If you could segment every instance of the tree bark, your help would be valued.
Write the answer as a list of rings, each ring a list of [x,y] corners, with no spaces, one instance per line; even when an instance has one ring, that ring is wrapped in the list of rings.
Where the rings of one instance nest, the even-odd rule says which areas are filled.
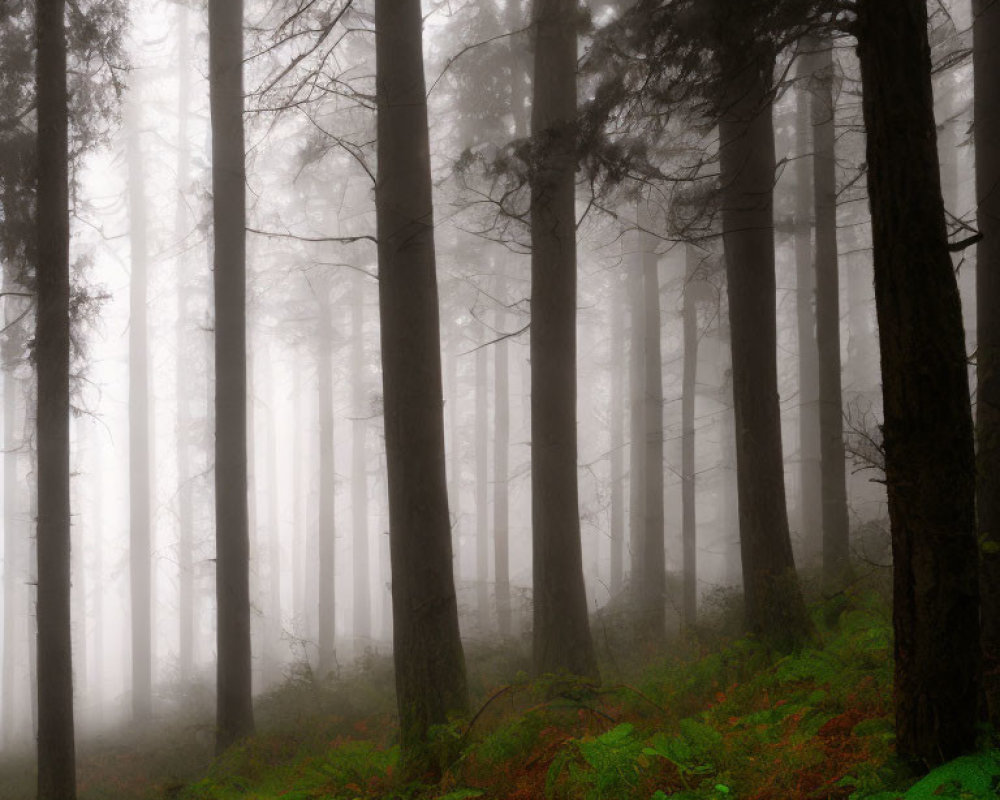
[[[70,508],[69,429],[70,309],[67,73],[65,0],[38,0],[35,19],[37,43],[36,78],[38,177],[36,203],[37,244],[35,353],[37,374],[37,574],[38,800],[76,800],[70,593]]]
[[[625,332],[625,293],[622,282],[615,277],[610,294],[611,312],[610,395],[610,455],[610,590],[611,596],[615,597],[621,592],[624,582],[625,505],[624,490],[624,450],[625,444],[624,425],[625,421],[624,400],[625,385],[624,374],[626,361]]]
[[[502,339],[495,344],[494,355],[494,585],[499,634],[503,640],[511,637],[511,599],[509,573],[509,461],[510,427],[510,396],[508,343],[506,339]],[[507,301],[507,284],[505,263],[501,262],[497,276],[495,294],[500,305],[494,316],[494,328],[501,337],[507,326],[507,316],[505,308]]]
[[[531,182],[532,280],[530,353],[531,363],[531,427],[534,621],[533,642],[534,667],[537,673],[565,672],[597,678],[597,669],[590,630],[583,574],[577,478],[576,379],[576,288],[575,143],[577,38],[575,25],[566,23],[577,13],[575,0],[536,0],[532,7],[535,32],[534,98],[532,104],[532,138],[546,151],[535,165]]]
[[[629,342],[629,431],[630,435],[629,458],[629,536],[631,584],[633,589],[637,589],[642,567],[642,549],[645,508],[645,456],[644,447],[646,439],[644,404],[645,370],[644,339],[643,273],[640,249],[638,243],[638,233],[633,238],[635,250],[630,261],[626,278],[630,321]]]
[[[984,687],[990,719],[995,727],[1000,721],[1000,190],[1000,91],[995,78],[1000,72],[1000,3],[995,0],[973,0],[974,38],[976,184],[979,232],[984,236],[978,247],[976,266],[977,298],[977,396],[976,417],[978,446],[977,499],[979,537],[981,541],[982,638]]]
[[[140,109],[141,99],[141,84],[137,79],[126,105],[127,130],[128,184],[131,260],[129,342],[129,463],[131,644],[132,672],[132,717],[134,722],[146,723],[152,715],[152,598],[151,594],[152,558],[150,511],[150,491],[149,382],[147,332],[148,233],[144,179]]]
[[[245,152],[243,118],[243,0],[209,0],[210,97],[211,105],[214,241],[215,337],[216,394],[215,399],[216,585],[218,617],[217,630],[217,723],[216,748],[219,753],[254,731],[252,700],[249,568],[249,541],[247,455],[246,251],[245,232]]]
[[[833,43],[829,40],[810,42],[807,46],[813,51],[808,58],[812,106],[814,194],[816,237],[815,265],[816,279],[816,334],[819,362],[819,412],[822,482],[823,581],[827,591],[839,591],[850,579],[851,573],[844,437],[840,323],[840,296],[837,230],[836,141],[835,120]]]
[[[773,189],[775,170],[775,150],[771,92],[773,59],[762,58],[733,68],[720,121],[720,141],[723,235],[729,291],[741,551],[747,623],[750,630],[780,649],[794,647],[808,635],[810,627],[795,570],[786,509],[776,357],[776,297],[773,217]]]
[[[442,405],[443,401],[429,141],[419,0],[375,0],[378,121],[378,175],[376,195],[385,434],[388,473],[394,657],[404,773],[415,775],[436,769],[428,734],[430,726],[447,722],[451,713],[467,711],[468,698],[452,565],[452,545],[448,505]]]
[[[489,495],[488,472],[489,408],[488,397],[488,349],[484,346],[480,346],[475,355],[475,458],[476,480],[476,587],[478,627],[480,635],[485,636],[489,628],[489,516],[488,499]],[[486,345],[485,339],[481,344]]]
[[[867,144],[868,178],[874,246],[875,285],[882,367],[886,474],[893,549],[896,738],[899,756],[930,766],[971,750],[975,747],[978,693],[980,688],[978,556],[974,512],[975,471],[972,424],[960,301],[948,247],[939,173],[930,71],[926,4],[921,0],[898,0],[892,4],[862,0],[858,5],[857,26]]]

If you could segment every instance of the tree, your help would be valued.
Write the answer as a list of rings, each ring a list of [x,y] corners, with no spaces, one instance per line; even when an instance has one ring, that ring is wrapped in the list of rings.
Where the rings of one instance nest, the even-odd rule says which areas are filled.
[[[478,627],[481,635],[485,635],[489,628],[489,511],[488,503],[489,491],[488,468],[489,416],[488,387],[489,353],[484,340],[475,353],[475,461],[476,483],[476,583]]]
[[[454,583],[444,447],[443,402],[429,141],[422,44],[420,0],[375,0],[378,163],[376,201],[385,436],[388,472],[394,661],[404,771],[414,775],[435,769],[428,737],[430,726],[447,722],[450,714],[467,711],[468,697]]]
[[[793,647],[809,633],[809,622],[795,572],[786,510],[776,358],[776,319],[773,199],[775,148],[772,109],[774,54],[768,47],[744,49],[736,44],[735,29],[724,31],[718,55],[724,76],[723,95],[719,107],[721,204],[733,358],[733,387],[736,424],[736,447],[741,549],[748,628],[781,648]]]
[[[37,497],[38,755],[38,800],[73,800],[76,796],[73,691],[70,612],[70,516],[69,415],[70,331],[68,110],[65,0],[39,0],[36,7],[37,62],[36,66],[37,152],[45,156],[38,159],[36,212],[37,238],[36,294],[37,310],[35,349],[37,372]]]
[[[610,350],[610,406],[609,410],[610,442],[609,454],[610,466],[610,593],[613,598],[621,591],[624,579],[625,512],[624,483],[625,412],[624,407],[626,351],[625,342],[625,308],[626,298],[623,283],[617,279],[613,282],[610,294],[611,311],[610,318],[611,337]]]
[[[494,573],[495,597],[500,638],[508,638],[511,634],[511,597],[509,576],[509,464],[510,416],[509,358],[507,339],[503,338],[495,344],[494,357]],[[494,328],[502,338],[506,326],[507,279],[505,267],[502,261],[496,279],[495,295],[498,303],[494,319]]]
[[[333,332],[332,283],[328,274],[321,274],[315,282],[313,289],[316,295],[319,321],[316,350],[319,426],[319,458],[320,464],[318,516],[318,602],[317,615],[318,627],[319,673],[324,676],[335,668],[335,495],[333,361]]]
[[[873,234],[876,305],[879,325],[884,407],[883,435],[893,555],[896,738],[899,755],[929,766],[973,749],[980,685],[978,557],[974,508],[975,471],[972,423],[960,301],[948,245],[938,163],[925,3],[921,0],[902,0],[892,3],[859,0],[855,25],[863,86],[863,105],[867,142],[868,182]]]
[[[981,549],[982,637],[984,687],[990,719],[996,725],[1000,720],[1000,314],[997,309],[1000,302],[1000,193],[996,188],[1000,180],[1000,98],[994,77],[1000,69],[1000,4],[994,0],[977,0],[973,3],[974,29],[975,107],[976,184],[979,230],[983,237],[978,246],[976,265],[977,304],[977,401],[976,414],[978,454],[977,504],[979,537],[984,543]]]
[[[131,258],[129,340],[129,490],[130,524],[129,558],[131,618],[132,708],[133,721],[147,722],[152,713],[152,624],[150,490],[150,415],[147,326],[148,239],[140,109],[142,93],[140,79],[136,77],[126,108],[127,133],[128,192]]]
[[[831,590],[839,590],[849,579],[851,569],[844,438],[840,327],[840,296],[837,229],[836,141],[835,120],[833,42],[828,39],[807,39],[803,47],[807,52],[804,70],[809,74],[813,135],[814,210],[815,220],[816,337],[819,369],[819,417],[820,433],[824,585]]]
[[[576,16],[575,0],[536,0],[532,8],[535,32],[534,89],[531,125],[533,142],[536,149],[531,177],[531,428],[534,628],[533,633],[533,659],[536,673],[566,672],[597,678],[597,669],[589,624],[583,575],[577,478],[576,381],[576,285],[575,144],[577,39],[576,26],[567,22]]]
[[[697,524],[696,513],[695,406],[699,343],[698,314],[698,295],[703,286],[701,275],[703,256],[694,245],[688,244],[685,248],[685,270],[682,314],[683,336],[682,417],[682,532],[683,586],[682,618],[685,626],[692,627],[697,620]]]
[[[351,316],[351,360],[353,421],[352,426],[352,467],[351,478],[352,500],[354,596],[353,608],[354,616],[354,635],[359,645],[363,642],[367,643],[371,637],[371,593],[369,575],[368,504],[368,481],[366,447],[367,417],[370,412],[366,407],[367,389],[365,377],[364,328],[365,277],[357,272],[353,279],[353,298]]]
[[[243,0],[209,0],[210,100],[211,104],[214,247],[216,418],[215,454],[217,645],[217,720],[216,749],[219,753],[254,731],[251,671],[247,452],[246,253],[245,194],[245,154],[243,116]]]

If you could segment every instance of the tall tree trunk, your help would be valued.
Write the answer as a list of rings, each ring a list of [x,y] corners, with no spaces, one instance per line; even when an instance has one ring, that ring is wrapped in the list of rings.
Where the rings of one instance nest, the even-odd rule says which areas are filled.
[[[978,693],[980,687],[978,558],[974,510],[975,467],[964,337],[958,289],[949,253],[939,173],[927,33],[927,9],[923,0],[899,0],[891,4],[860,0],[857,23],[867,144],[868,178],[874,246],[875,285],[882,365],[886,475],[893,545],[895,688],[897,751],[903,757],[930,766],[975,748]]]
[[[625,388],[624,377],[626,353],[625,342],[625,293],[622,283],[615,277],[610,294],[611,311],[610,396],[609,422],[610,428],[610,574],[610,593],[613,598],[621,592],[624,582],[625,499],[624,494],[624,394]]]
[[[267,600],[264,618],[264,635],[263,656],[265,680],[269,682],[281,680],[281,655],[280,648],[282,629],[281,577],[281,533],[279,521],[279,486],[278,420],[273,369],[274,357],[271,347],[265,347],[262,380],[265,394],[264,405],[266,412],[266,445],[267,523],[264,529],[266,538],[267,560]]]
[[[509,358],[507,339],[502,339],[496,343],[494,353],[494,583],[499,635],[504,639],[511,636],[511,601],[509,571],[509,465],[510,409]],[[499,336],[503,336],[507,325],[507,316],[505,308],[507,301],[506,263],[501,261],[496,279],[495,297],[500,304],[494,317],[494,326]]]
[[[353,523],[354,621],[353,632],[359,648],[370,643],[372,634],[371,621],[370,550],[368,530],[368,481],[366,448],[367,420],[370,411],[367,407],[367,383],[365,379],[364,325],[365,277],[357,273],[354,278],[351,323],[352,340],[351,351],[352,401],[354,419],[352,425],[352,519]]]
[[[798,501],[800,511],[799,524],[806,560],[812,561],[821,553],[822,521],[822,491],[819,394],[819,357],[817,341],[816,278],[812,243],[813,217],[813,173],[810,157],[810,94],[805,82],[810,80],[812,65],[800,56],[796,102],[796,157],[794,169],[796,188],[795,253],[797,283],[796,288],[797,330],[798,335],[800,491]]]
[[[129,492],[130,526],[129,554],[130,572],[132,683],[132,719],[143,724],[152,716],[152,602],[151,589],[152,567],[150,508],[149,372],[148,367],[147,321],[148,239],[141,124],[141,84],[137,79],[126,107],[127,123],[128,192],[131,258],[129,344]]]
[[[333,365],[333,330],[331,290],[330,283],[325,277],[317,282],[319,325],[317,348],[318,401],[319,417],[319,451],[320,465],[318,519],[317,523],[319,548],[318,571],[318,600],[317,617],[319,629],[318,645],[319,655],[319,674],[324,677],[336,667],[335,644],[335,492]]]
[[[641,568],[639,572],[640,624],[642,631],[658,642],[666,636],[666,588],[664,510],[664,443],[660,297],[658,269],[659,259],[655,251],[657,241],[650,233],[640,232],[639,237],[642,253],[643,281],[642,285],[644,333],[644,471],[644,525],[641,543]],[[638,222],[645,232],[655,224],[645,200],[639,202]]]
[[[701,256],[694,246],[689,244],[685,250],[686,267],[683,300],[683,344],[684,352],[682,386],[682,519],[683,589],[682,620],[689,628],[695,624],[697,613],[697,528],[696,523],[695,406],[699,340],[695,282],[698,274]]]
[[[36,83],[38,176],[36,201],[37,249],[36,288],[37,316],[35,351],[37,375],[37,574],[38,800],[76,800],[70,593],[70,527],[69,418],[70,320],[68,150],[67,72],[65,0],[40,0],[36,5],[37,79]]]
[[[176,262],[177,312],[175,341],[176,345],[175,385],[177,398],[176,447],[177,458],[178,580],[179,671],[182,682],[190,680],[193,668],[194,636],[194,592],[193,531],[194,525],[193,480],[190,449],[193,422],[190,406],[189,365],[182,356],[190,347],[190,295],[189,284],[192,279],[183,247],[190,221],[187,211],[187,195],[190,167],[189,119],[190,115],[191,51],[188,7],[182,3],[177,6],[178,67],[179,73],[175,214],[174,219],[174,241],[178,251]]]
[[[795,570],[786,509],[776,357],[776,294],[773,221],[773,189],[775,169],[775,149],[770,81],[774,62],[762,58],[763,63],[740,64],[731,77],[720,125],[720,143],[723,232],[729,293],[741,550],[748,628],[781,649],[797,645],[809,632],[809,623]]]
[[[976,182],[979,230],[984,237],[978,246],[976,266],[977,298],[977,397],[976,416],[978,445],[977,500],[979,537],[981,541],[982,638],[984,687],[990,719],[996,727],[1000,722],[1000,189],[1000,88],[995,80],[1000,71],[1000,4],[994,0],[973,0],[975,85],[974,128],[976,155]]]
[[[590,628],[583,574],[577,477],[576,368],[576,288],[575,141],[577,38],[576,27],[565,22],[576,14],[576,0],[536,0],[532,7],[535,32],[535,79],[531,121],[532,135],[546,150],[535,166],[531,186],[532,276],[530,357],[531,361],[531,425],[534,629],[533,634],[534,667],[537,673],[569,672],[576,675],[598,677]]]
[[[822,492],[823,566],[824,585],[831,591],[839,590],[849,580],[851,571],[846,476],[846,459],[843,430],[843,404],[840,329],[840,295],[837,220],[836,151],[833,44],[830,40],[810,40],[806,46],[813,51],[807,60],[812,98],[814,197],[816,236],[816,332],[819,360],[820,431]]]
[[[246,249],[245,232],[245,153],[243,119],[243,0],[209,0],[210,95],[211,99],[214,240],[216,423],[215,450],[217,640],[217,723],[216,748],[219,753],[254,731],[252,700],[249,565],[249,541],[247,459]]]
[[[378,176],[376,195],[385,434],[388,467],[394,658],[404,771],[415,775],[436,768],[428,735],[430,726],[447,722],[450,714],[469,708],[452,564],[452,549],[446,478],[439,324],[428,129],[419,0],[376,0],[376,70],[378,85]]]
[[[643,269],[638,232],[632,237],[634,249],[628,268],[626,280],[630,322],[629,339],[629,422],[630,445],[629,450],[629,530],[630,566],[632,589],[637,590],[642,568],[642,549],[645,508],[645,448],[646,436],[644,400],[645,376],[643,289]]]
[[[448,491],[449,496],[455,564],[461,581],[462,575],[462,462],[460,396],[461,394],[459,362],[461,328],[457,324],[448,345],[447,367],[449,396],[447,406],[449,426],[449,444],[447,452],[448,464],[446,468],[450,468]]]
[[[477,615],[479,633],[484,636],[489,629],[489,520],[488,446],[489,435],[488,370],[489,366],[488,351],[484,345],[476,351],[475,362],[475,456],[476,478],[476,581]]]
[[[307,449],[302,445],[308,416],[305,403],[301,377],[303,369],[300,353],[296,349],[293,364],[292,402],[296,411],[292,421],[293,430],[292,498],[293,510],[293,531],[292,536],[293,558],[293,589],[292,593],[296,635],[304,639],[308,631],[306,601],[307,528],[305,510],[307,505],[308,485],[304,478],[303,464],[307,457]]]

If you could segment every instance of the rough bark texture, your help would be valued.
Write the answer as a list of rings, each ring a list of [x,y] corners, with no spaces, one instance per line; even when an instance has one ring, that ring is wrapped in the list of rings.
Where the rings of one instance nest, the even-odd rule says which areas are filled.
[[[354,277],[351,328],[352,403],[354,419],[352,425],[352,475],[351,479],[352,499],[354,600],[353,607],[354,623],[353,632],[359,647],[369,646],[371,638],[371,615],[370,556],[368,530],[368,482],[366,449],[367,419],[371,412],[367,407],[367,389],[364,347],[364,327],[365,277],[359,273]]]
[[[220,752],[254,731],[252,700],[249,571],[249,540],[247,454],[246,248],[245,235],[245,154],[243,119],[243,0],[209,0],[210,95],[212,124],[216,389],[215,400],[216,583],[217,609],[217,718],[216,749]]]
[[[838,591],[850,579],[851,569],[843,419],[843,402],[840,327],[840,296],[837,230],[836,142],[834,87],[835,72],[832,41],[810,41],[811,53],[807,60],[810,76],[813,135],[814,202],[816,234],[815,264],[816,280],[816,334],[819,362],[820,435],[822,492],[822,544],[824,585],[828,591]]]
[[[319,427],[319,496],[317,525],[318,535],[318,564],[313,568],[318,569],[318,601],[317,614],[318,630],[319,674],[324,677],[334,669],[336,664],[335,645],[335,492],[333,362],[333,314],[330,283],[324,275],[316,281],[315,291],[318,301],[319,326],[316,355]]]
[[[150,490],[149,381],[147,335],[148,236],[140,115],[141,83],[135,83],[126,107],[127,128],[128,194],[131,255],[129,337],[129,499],[130,519],[129,560],[131,627],[132,691],[132,717],[135,722],[147,722],[152,714],[152,597],[151,593],[152,555],[150,508]]]
[[[692,245],[687,245],[685,255],[685,279],[683,293],[683,335],[682,418],[682,462],[681,469],[682,491],[682,523],[683,591],[682,616],[683,623],[689,627],[695,625],[697,613],[697,548],[695,452],[695,405],[699,339],[695,283],[701,255]]]
[[[976,417],[978,444],[978,471],[977,500],[979,537],[981,541],[982,637],[984,686],[990,719],[996,726],[1000,721],[1000,86],[997,81],[1000,70],[1000,3],[995,0],[974,0],[974,28],[976,188],[978,209],[978,227],[983,236],[977,251],[977,398]]]
[[[67,72],[65,12],[65,0],[40,0],[36,6],[37,74],[38,175],[36,217],[38,240],[36,279],[37,324],[35,342],[37,377],[37,574],[38,800],[72,800],[76,797],[72,658],[71,647],[69,414],[70,318]]]
[[[977,541],[974,514],[975,463],[963,329],[958,289],[948,249],[938,164],[927,33],[927,12],[924,0],[898,0],[892,3],[864,0],[858,4],[858,46],[864,93],[863,105],[867,136],[868,180],[873,232],[876,303],[880,334],[884,411],[883,429],[894,570],[895,692],[897,749],[901,756],[929,766],[974,749],[980,669],[978,638],[979,598]]]
[[[385,435],[388,468],[394,659],[404,770],[414,774],[435,768],[427,736],[430,727],[468,709],[468,698],[452,565],[452,546],[447,494],[439,324],[428,131],[419,0],[376,0],[378,136],[378,177],[376,191]]]
[[[816,280],[812,242],[813,218],[813,174],[810,157],[810,95],[803,82],[810,79],[811,65],[802,57],[799,67],[799,84],[796,94],[796,159],[794,163],[796,190],[795,233],[796,291],[799,391],[798,401],[799,423],[799,523],[804,555],[807,561],[814,562],[821,552],[822,522],[822,497],[818,356],[816,321]]]
[[[644,232],[639,235],[642,250],[643,284],[642,288],[644,335],[644,482],[644,525],[641,543],[641,566],[638,584],[640,632],[657,642],[666,637],[666,581],[664,511],[664,463],[663,392],[660,295],[656,238]],[[640,226],[645,230],[651,230],[655,224],[645,201],[640,201],[638,217]]]
[[[734,68],[720,123],[720,143],[723,231],[728,285],[732,351],[741,552],[748,628],[780,648],[794,646],[807,635],[809,625],[795,570],[787,520],[776,360],[776,297],[773,218],[773,189],[775,169],[775,149],[770,88],[774,61],[764,58]]]
[[[540,152],[531,179],[532,279],[530,356],[531,360],[531,426],[534,626],[533,635],[534,668],[539,673],[569,672],[578,676],[598,676],[589,623],[582,564],[577,475],[576,382],[576,288],[575,143],[577,38],[575,26],[567,23],[576,13],[576,0],[538,0],[532,5],[535,34],[534,98],[532,104],[532,137]]]
[[[509,574],[509,459],[510,421],[510,395],[508,343],[505,338],[495,344],[494,353],[494,581],[499,635],[504,638],[511,636],[511,599]],[[501,261],[496,281],[495,296],[501,304],[507,303],[507,285],[505,267]],[[502,304],[495,313],[494,327],[501,335],[506,329],[508,317]]]

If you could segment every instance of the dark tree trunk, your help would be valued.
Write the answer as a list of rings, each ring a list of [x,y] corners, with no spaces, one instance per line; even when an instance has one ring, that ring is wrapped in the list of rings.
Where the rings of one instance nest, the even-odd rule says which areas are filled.
[[[977,358],[978,370],[976,419],[978,442],[978,473],[977,498],[979,538],[985,545],[981,548],[982,638],[984,687],[990,719],[994,726],[1000,724],[1000,189],[1000,86],[996,83],[1000,69],[1000,3],[995,0],[973,0],[974,27],[976,187],[978,210],[978,227],[984,238],[978,245],[976,274],[977,288]]]
[[[443,402],[428,126],[422,46],[420,0],[376,0],[378,111],[378,177],[376,194],[385,434],[388,473],[394,657],[404,771],[414,775],[435,769],[428,733],[430,726],[447,722],[450,714],[467,711],[468,699],[452,566],[452,546],[448,504],[442,406]]]
[[[576,14],[576,0],[536,0],[532,7],[535,30],[535,80],[532,107],[532,136],[546,151],[535,166],[531,182],[532,280],[530,356],[531,360],[531,425],[534,629],[533,634],[534,667],[537,673],[567,672],[597,678],[583,576],[577,479],[576,378],[576,276],[575,144],[577,36],[575,26],[566,22]]]
[[[799,391],[799,459],[800,491],[798,499],[800,534],[806,559],[813,562],[821,553],[822,519],[822,495],[818,355],[816,323],[816,280],[812,242],[813,218],[813,172],[810,168],[810,97],[807,87],[801,84],[810,79],[811,67],[807,59],[800,57],[798,80],[800,84],[796,92],[796,156],[794,172],[796,186],[795,253],[797,283],[796,291]]]
[[[810,626],[795,571],[786,509],[776,357],[776,296],[773,217],[773,189],[775,170],[775,149],[771,97],[772,61],[765,58],[740,67],[731,78],[720,124],[720,142],[723,232],[729,293],[741,550],[747,622],[750,630],[782,649],[796,645],[808,635]]]
[[[642,251],[643,281],[642,285],[644,333],[644,464],[644,525],[641,550],[641,568],[639,572],[639,623],[642,633],[651,637],[653,641],[660,641],[666,636],[666,582],[664,516],[664,448],[660,292],[655,237],[642,231],[639,235]],[[651,230],[653,222],[645,201],[640,201],[638,219],[642,229]]]
[[[209,0],[210,93],[211,105],[214,241],[216,424],[215,451],[217,643],[217,721],[216,748],[219,753],[254,731],[252,700],[249,571],[249,540],[247,454],[246,246],[245,237],[245,153],[243,119],[243,0]]]
[[[488,351],[484,345],[476,351],[475,360],[475,456],[476,484],[476,573],[477,625],[480,635],[485,635],[489,629],[489,518],[488,499],[489,495],[488,472],[489,409],[488,396]],[[486,345],[485,339],[479,344]]]
[[[626,355],[625,338],[625,293],[622,282],[615,277],[610,295],[611,310],[610,399],[610,499],[610,592],[612,597],[617,596],[623,588],[624,578],[625,501],[624,494],[624,466],[625,428],[624,393],[626,389],[624,379]]]
[[[683,302],[683,344],[684,352],[682,386],[682,522],[683,590],[682,620],[689,628],[695,624],[697,615],[697,548],[695,450],[695,405],[699,339],[695,283],[701,256],[691,244],[685,248],[686,263]]]
[[[73,800],[76,796],[72,657],[71,644],[69,414],[70,324],[67,64],[65,0],[39,0],[36,7],[37,63],[36,91],[38,172],[36,218],[38,240],[36,278],[37,323],[35,341],[37,380],[37,574],[38,800]]]
[[[128,202],[129,206],[131,262],[129,338],[129,447],[130,569],[132,688],[132,717],[135,722],[146,723],[152,715],[152,599],[151,595],[152,559],[150,512],[150,490],[149,384],[147,330],[148,237],[140,119],[141,85],[137,82],[127,103]]]
[[[367,421],[370,411],[367,407],[367,383],[365,377],[364,326],[365,277],[359,273],[354,276],[351,328],[352,343],[351,347],[352,403],[354,418],[352,425],[352,469],[351,486],[352,492],[354,619],[353,633],[359,647],[369,645],[371,638],[371,590],[369,577],[370,567],[368,524],[368,480],[366,447]]]
[[[176,439],[177,457],[178,574],[179,669],[182,682],[190,679],[194,661],[194,622],[195,618],[193,544],[194,512],[190,445],[192,436],[192,421],[189,381],[190,366],[182,356],[193,344],[190,340],[190,295],[189,284],[192,279],[184,251],[177,255],[176,387],[177,407]],[[175,204],[174,233],[175,246],[180,247],[186,236],[189,223],[186,194],[190,167],[190,147],[188,135],[190,108],[190,76],[191,45],[189,33],[189,8],[183,4],[177,4],[179,55],[177,182]]]
[[[836,141],[835,120],[833,44],[829,40],[809,42],[807,46],[813,51],[808,58],[812,99],[814,198],[816,241],[815,257],[816,287],[816,336],[819,360],[819,396],[822,493],[823,567],[824,584],[829,591],[839,590],[849,580],[851,572],[846,476],[846,459],[843,430],[843,409],[840,328],[840,297],[837,231]]]
[[[883,430],[894,567],[895,694],[897,747],[900,756],[929,766],[974,749],[978,695],[980,683],[978,558],[974,511],[975,466],[964,337],[958,289],[949,254],[937,155],[925,3],[921,0],[900,0],[890,3],[861,0],[857,23],[867,144],[868,180],[873,232],[876,303],[880,335],[884,412]]]
[[[504,639],[511,636],[511,601],[509,575],[509,459],[510,413],[509,360],[507,339],[502,339],[495,344],[494,357],[494,579],[499,635]],[[507,286],[505,265],[501,262],[496,281],[496,299],[502,304],[507,303]],[[501,304],[495,315],[494,326],[499,335],[503,335],[507,325],[507,314]]]
[[[317,609],[318,631],[319,673],[324,677],[335,669],[335,492],[333,362],[333,330],[331,290],[330,282],[324,277],[317,281],[316,291],[318,302],[319,326],[316,357],[319,421],[319,495],[317,527],[319,548],[318,568],[318,605]]]

